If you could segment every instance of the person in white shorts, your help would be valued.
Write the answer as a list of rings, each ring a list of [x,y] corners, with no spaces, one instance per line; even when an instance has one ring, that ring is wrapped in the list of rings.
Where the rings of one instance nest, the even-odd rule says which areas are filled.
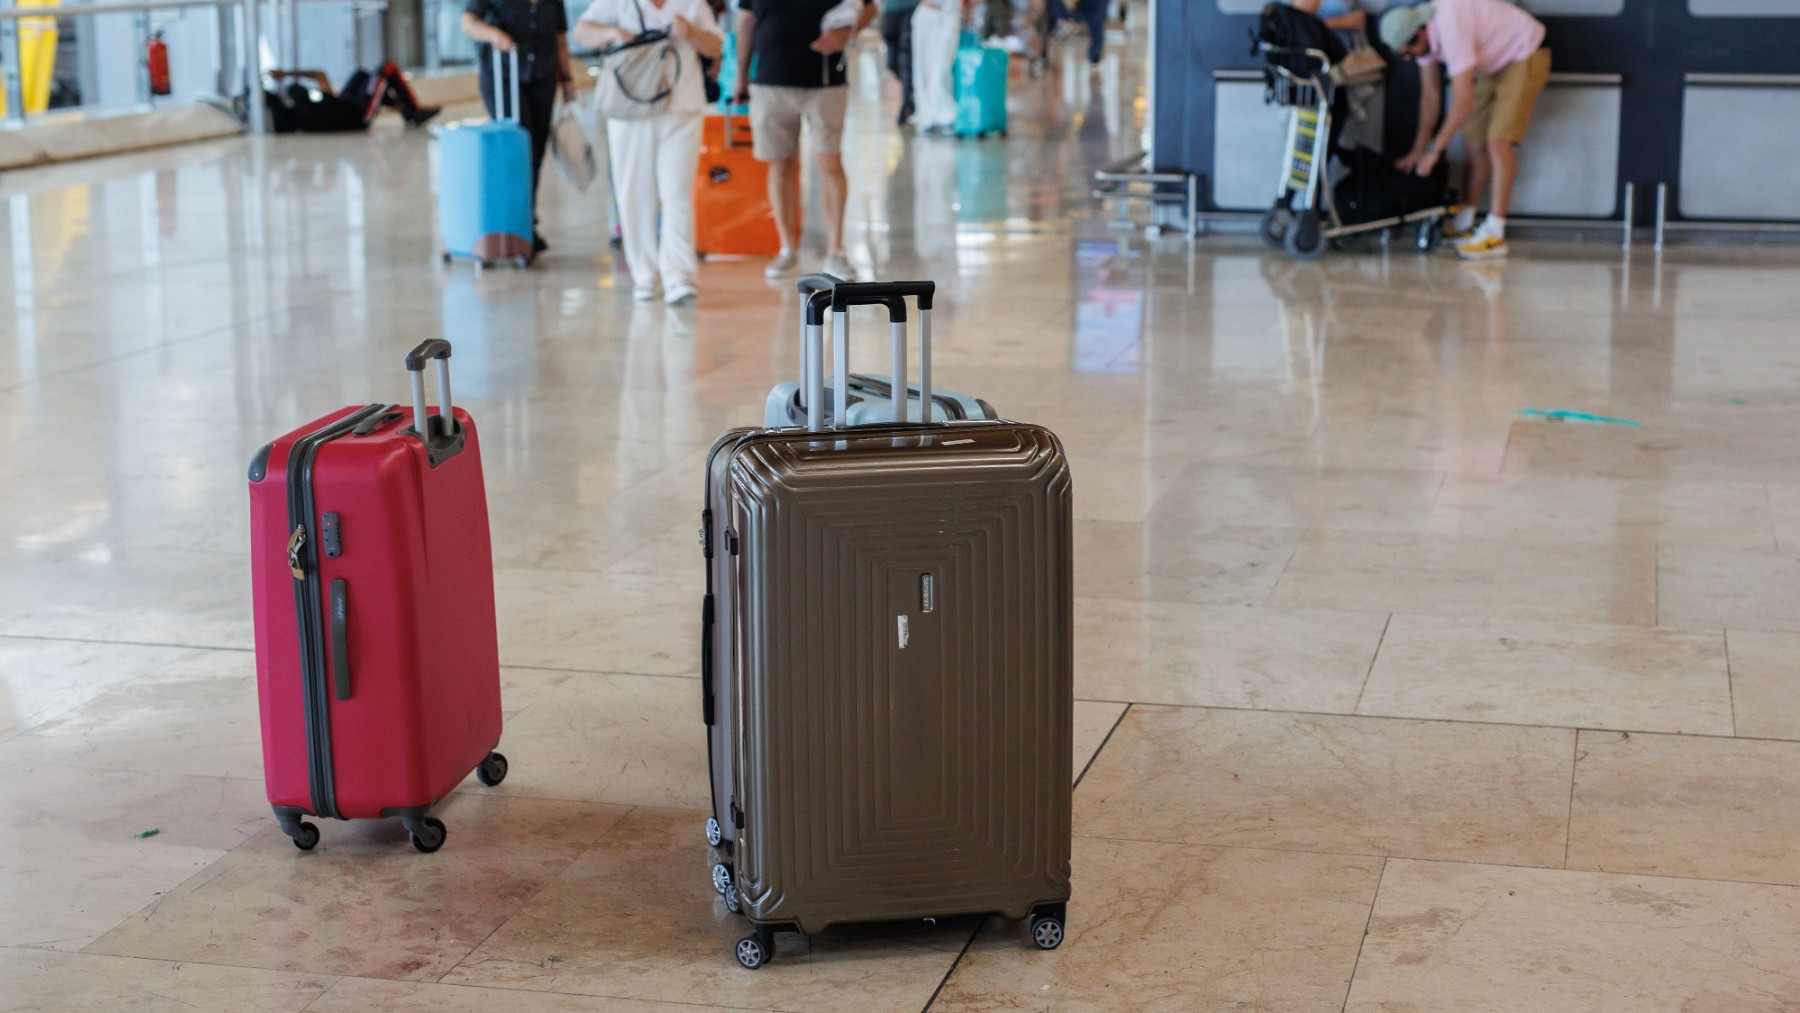
[[[823,271],[850,278],[855,272],[844,255],[842,237],[848,186],[840,151],[848,94],[844,49],[878,12],[874,0],[863,0],[852,24],[843,25],[842,0],[743,0],[737,28],[738,71],[734,94],[737,102],[749,101],[756,159],[770,164],[769,197],[782,248],[764,273],[775,279],[794,271],[798,263],[800,191],[799,160],[802,124],[810,137],[822,185],[821,204],[826,215],[827,247]]]
[[[632,39],[646,31],[667,31],[681,71],[666,112],[642,119],[608,119],[608,147],[622,228],[624,252],[637,301],[655,299],[659,277],[665,301],[673,306],[693,302],[698,295],[695,211],[692,195],[697,172],[706,100],[699,56],[718,59],[724,43],[716,20],[706,0],[593,0],[578,20],[573,36],[582,45],[600,49]]]

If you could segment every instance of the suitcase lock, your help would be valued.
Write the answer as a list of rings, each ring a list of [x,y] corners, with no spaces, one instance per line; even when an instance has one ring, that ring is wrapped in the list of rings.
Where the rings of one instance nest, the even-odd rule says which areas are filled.
[[[299,580],[305,580],[306,574],[301,558],[301,553],[306,543],[307,538],[305,526],[301,525],[295,528],[287,544],[287,556],[290,570],[294,579]]]

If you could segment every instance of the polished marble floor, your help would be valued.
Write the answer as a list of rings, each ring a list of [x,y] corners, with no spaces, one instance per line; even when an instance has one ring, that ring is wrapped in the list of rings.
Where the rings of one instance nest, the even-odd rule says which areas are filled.
[[[0,1009],[873,1010],[1768,1010],[1800,1008],[1800,261],[1792,248],[1640,248],[1520,241],[1512,263],[1469,266],[1395,246],[1298,265],[1231,236],[1187,243],[1112,230],[1086,197],[1085,173],[1137,144],[1142,77],[1133,59],[1017,79],[1013,137],[963,145],[895,135],[876,108],[869,53],[852,130],[852,250],[864,273],[940,281],[937,377],[1063,436],[1076,473],[1078,630],[1075,886],[1068,942],[1053,954],[1026,949],[1018,925],[967,919],[788,936],[769,968],[744,973],[727,953],[741,929],[707,885],[705,749],[696,712],[699,461],[717,431],[756,419],[769,384],[794,372],[796,301],[752,262],[709,261],[698,308],[635,304],[606,259],[604,210],[551,177],[544,201],[553,253],[533,272],[442,270],[433,256],[430,143],[420,134],[222,142],[16,174],[0,186],[0,888]],[[267,438],[337,405],[405,397],[400,352],[427,335],[455,342],[456,392],[482,423],[496,547],[510,779],[496,791],[470,783],[442,807],[451,839],[436,856],[415,855],[393,824],[329,824],[317,852],[297,853],[263,803],[249,609],[244,463]],[[1577,409],[1639,425],[1544,421],[1522,409]],[[858,353],[881,361],[868,325]]]

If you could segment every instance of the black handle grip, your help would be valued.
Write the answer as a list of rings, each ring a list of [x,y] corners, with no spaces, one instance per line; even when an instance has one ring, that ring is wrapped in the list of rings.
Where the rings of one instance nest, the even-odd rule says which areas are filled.
[[[411,372],[422,371],[429,360],[451,358],[452,346],[447,340],[434,338],[423,341],[407,354],[405,360],[406,369]]]
[[[892,305],[889,301],[895,299],[916,298],[922,311],[930,311],[936,286],[934,281],[906,282],[844,282],[832,288],[832,311],[839,312],[856,305]]]
[[[332,678],[335,699],[342,701],[350,699],[352,694],[351,671],[347,632],[348,617],[347,592],[346,582],[342,579],[334,579],[330,585],[329,617]]]

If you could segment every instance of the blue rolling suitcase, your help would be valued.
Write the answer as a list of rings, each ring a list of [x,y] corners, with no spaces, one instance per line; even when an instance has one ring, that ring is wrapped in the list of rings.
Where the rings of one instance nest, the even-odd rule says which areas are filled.
[[[1005,137],[1008,128],[1007,97],[1009,55],[1005,49],[980,45],[966,45],[958,50],[955,68],[957,115],[954,131],[957,136],[987,137],[990,133]]]
[[[517,52],[510,54],[510,88],[503,91],[500,52],[494,51],[494,77],[498,118],[487,123],[455,125],[440,131],[438,213],[446,263],[457,257],[472,259],[484,268],[498,261],[510,261],[523,268],[533,260],[533,229],[530,140],[521,124]]]

